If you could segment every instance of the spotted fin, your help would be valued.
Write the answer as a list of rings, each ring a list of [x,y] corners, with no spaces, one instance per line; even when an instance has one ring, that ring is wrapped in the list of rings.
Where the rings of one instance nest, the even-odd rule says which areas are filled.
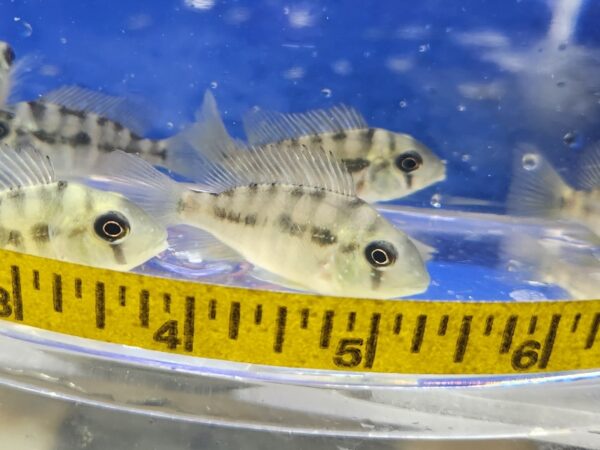
[[[91,178],[91,182],[97,182],[106,183],[110,190],[120,193],[135,203],[152,217],[166,225],[177,223],[177,206],[186,185],[178,183],[167,175],[161,172],[140,157],[118,150],[103,155],[99,158],[98,163]]]
[[[303,113],[292,113],[288,114],[258,109],[251,110],[243,117],[243,124],[249,143],[253,145],[259,145],[311,135],[316,135],[324,133],[338,133],[348,130],[369,128],[365,120],[358,111],[351,107],[343,105],[339,105],[328,109],[313,110]]]
[[[512,175],[513,179],[507,199],[507,206],[509,213],[516,215],[544,217],[557,218],[561,216],[561,211],[564,195],[573,190],[564,181],[551,165],[540,153],[533,151],[524,151],[520,150],[516,154]],[[529,159],[530,163],[524,163],[525,158]],[[528,165],[527,169],[524,165]]]
[[[15,148],[5,145],[0,145],[0,191],[8,190],[28,186],[36,186],[53,183],[55,180],[54,171],[50,160],[38,150],[30,146]]]
[[[206,98],[198,122],[185,133],[188,144],[196,150],[196,161],[188,164],[194,164],[195,170],[194,179],[202,181],[216,192],[222,192],[238,186],[247,186],[253,184],[285,184],[319,188],[344,195],[355,196],[353,179],[343,164],[335,159],[331,153],[320,148],[283,148],[276,143],[263,146],[246,147],[230,138],[225,130],[211,94]]]
[[[600,188],[600,142],[596,142],[585,149],[583,154],[579,162],[577,171],[576,171],[580,188],[588,190]]]
[[[193,263],[207,261],[217,261],[240,262],[244,261],[244,257],[230,247],[224,244],[209,233],[195,227],[182,225],[173,228],[169,233],[169,249],[179,258],[185,259]]]
[[[150,110],[148,105],[144,102],[138,99],[134,99],[112,96],[76,86],[63,86],[44,95],[40,100],[44,102],[57,104],[73,110],[88,112],[96,114],[119,123],[133,132],[141,136],[148,129],[150,124],[148,118]],[[142,115],[140,111],[146,111]]]

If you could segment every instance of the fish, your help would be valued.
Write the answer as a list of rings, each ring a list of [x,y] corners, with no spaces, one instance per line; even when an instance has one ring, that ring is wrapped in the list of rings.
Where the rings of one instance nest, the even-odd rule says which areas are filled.
[[[513,178],[507,199],[507,209],[509,213],[518,216],[531,216],[574,221],[584,226],[597,236],[600,236],[600,143],[596,143],[585,148],[574,169],[576,187],[569,185],[546,159],[536,149],[524,148],[517,152],[513,170]]]
[[[338,105],[328,109],[313,110],[303,113],[283,113],[255,108],[244,115],[243,124],[249,144],[258,145],[277,143],[283,150],[303,146],[319,148],[332,152],[337,159],[341,161],[352,175],[357,195],[366,201],[371,203],[393,200],[407,196],[444,180],[446,176],[445,164],[426,145],[409,135],[369,126],[361,114],[354,108],[344,105]]]
[[[97,190],[82,184],[57,178],[50,159],[33,146],[9,147],[2,143],[0,147],[0,248],[75,263],[116,270],[127,271],[147,261],[167,248],[167,235],[166,228],[124,197],[116,193]]]
[[[118,149],[137,154],[155,164],[168,165],[167,156],[169,146],[177,139],[160,139],[156,140],[142,137],[145,125],[141,116],[136,110],[135,101],[123,98],[104,94],[75,86],[64,86],[48,93],[37,100],[19,102],[4,106],[0,111],[0,142],[9,145],[33,145],[51,157],[57,174],[68,174],[75,170],[81,171],[90,171],[101,154]]]
[[[427,289],[430,279],[424,262],[418,250],[408,236],[383,217],[369,204],[356,196],[353,180],[343,165],[329,152],[322,149],[298,148],[281,149],[278,144],[247,148],[221,141],[210,124],[205,124],[204,135],[195,134],[195,143],[200,142],[204,148],[202,182],[194,184],[178,183],[140,158],[118,151],[105,156],[94,177],[105,181],[167,226],[186,225],[194,227],[204,234],[202,239],[206,243],[213,238],[213,250],[223,245],[234,258],[238,255],[260,269],[271,274],[283,286],[306,290],[326,295],[380,298],[393,298],[420,293]]]
[[[5,52],[0,62],[0,142],[9,146],[32,145],[51,157],[56,175],[69,176],[75,172],[82,176],[93,172],[97,160],[103,154],[117,149],[139,155],[150,163],[172,169],[184,176],[193,179],[195,166],[189,164],[189,158],[195,156],[188,149],[188,141],[179,134],[165,139],[146,138],[152,106],[138,98],[113,96],[78,86],[63,86],[46,93],[35,100],[15,102],[8,101],[20,79],[20,73],[27,64],[27,58],[15,62],[15,54],[9,44],[0,41],[0,51]]]

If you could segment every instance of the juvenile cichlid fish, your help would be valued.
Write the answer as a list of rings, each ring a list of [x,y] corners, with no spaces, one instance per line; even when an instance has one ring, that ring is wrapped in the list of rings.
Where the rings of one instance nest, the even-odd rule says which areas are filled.
[[[93,168],[99,156],[104,153],[119,149],[139,155],[153,164],[168,165],[168,150],[170,145],[177,142],[177,138],[157,140],[142,137],[143,129],[142,121],[137,118],[133,106],[133,102],[77,87],[63,87],[44,95],[38,100],[23,102],[7,105],[0,112],[0,142],[10,145],[33,145],[51,157],[56,171],[60,175],[73,173],[74,169],[81,173]]]
[[[0,248],[87,265],[120,270],[130,270],[166,249],[166,229],[121,195],[115,193],[96,190],[80,184],[56,179],[50,160],[32,147],[16,149],[3,146],[0,150]]]
[[[222,146],[220,141],[206,138],[200,140],[205,151],[204,170],[200,177],[204,183],[202,188],[177,183],[140,159],[122,152],[115,152],[107,156],[101,172],[115,185],[121,184],[128,196],[153,216],[163,217],[166,223],[191,225],[203,230],[256,266],[276,275],[284,284],[328,295],[390,298],[420,293],[429,285],[429,276],[418,250],[405,233],[397,229],[365,202],[356,197],[351,177],[340,163],[328,152],[321,149],[275,148],[278,144],[244,150],[235,145]]]
[[[283,150],[300,146],[312,148],[322,148],[333,153],[335,157],[343,163],[352,175],[357,195],[368,202],[386,201],[406,196],[445,179],[445,165],[430,149],[410,135],[392,132],[384,129],[370,127],[360,113],[351,107],[341,105],[329,109],[287,114],[257,109],[252,110],[244,118],[244,126],[250,145],[262,145],[276,142]]]
[[[7,101],[19,79],[19,73],[24,64],[14,62],[15,55],[10,45],[0,40],[0,142],[11,146],[32,145],[51,157],[56,172],[60,175],[70,175],[75,171],[80,174],[92,171],[99,156],[117,149],[136,154],[154,164],[180,169],[183,175],[194,176],[187,169],[185,161],[172,161],[178,156],[177,145],[183,141],[179,136],[156,140],[143,137],[148,124],[145,119],[147,106],[136,100],[112,96],[74,86],[61,87],[46,94],[37,100],[13,103]]]
[[[514,167],[513,174],[514,179],[511,185],[508,200],[508,209],[510,213],[517,215],[544,217],[574,221],[583,224],[595,234],[600,237],[600,144],[596,143],[585,150],[575,171],[577,175],[577,189],[569,186],[544,157],[535,151],[519,151]]]

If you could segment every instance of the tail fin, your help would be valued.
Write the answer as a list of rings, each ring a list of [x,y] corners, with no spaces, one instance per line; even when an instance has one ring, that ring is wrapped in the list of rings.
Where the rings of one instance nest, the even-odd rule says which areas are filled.
[[[196,122],[186,128],[179,134],[167,140],[168,154],[167,166],[175,172],[195,181],[202,180],[208,171],[210,163],[217,163],[222,159],[222,155],[235,146],[245,146],[230,137],[220,116],[215,99],[211,92],[207,89],[200,109],[196,114]]]
[[[585,149],[579,162],[577,171],[576,171],[578,179],[578,184],[582,189],[589,190],[600,188],[600,142],[596,142]]]
[[[513,169],[513,180],[508,194],[507,205],[509,213],[516,215],[559,218],[562,214],[561,210],[564,204],[564,199],[573,189],[567,185],[557,172],[539,152],[526,150],[517,151]]]
[[[109,183],[110,190],[118,192],[131,200],[157,220],[166,225],[178,223],[177,214],[177,206],[185,187],[161,172],[145,161],[138,157],[121,151],[115,151],[102,156],[91,180]]]

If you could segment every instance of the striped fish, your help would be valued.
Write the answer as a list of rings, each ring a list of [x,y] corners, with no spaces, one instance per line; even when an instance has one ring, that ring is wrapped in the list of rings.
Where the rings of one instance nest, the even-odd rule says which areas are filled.
[[[75,170],[83,172],[93,168],[99,156],[104,153],[119,149],[132,153],[138,154],[153,164],[168,165],[168,147],[177,142],[177,138],[157,140],[142,137],[142,126],[132,110],[134,104],[121,98],[109,96],[77,87],[63,87],[49,93],[38,100],[12,104],[0,111],[0,142],[12,145],[33,145],[51,157],[58,174],[71,174]]]
[[[31,146],[17,149],[2,145],[0,149],[0,248],[87,265],[120,270],[128,270],[141,264],[166,248],[166,230],[140,209],[123,197],[115,193],[96,190],[77,183],[56,179],[49,159]]]
[[[545,217],[579,222],[592,231],[596,236],[600,236],[600,143],[595,143],[585,149],[574,171],[577,188],[568,185],[552,166],[541,154],[534,150],[530,151],[523,149],[516,154],[513,176],[508,198],[508,211],[515,215]]]
[[[162,218],[166,223],[191,225],[207,232],[213,239],[213,246],[223,245],[234,253],[275,276],[281,284],[331,295],[388,298],[410,295],[424,291],[429,283],[429,277],[420,253],[405,233],[397,229],[368,204],[356,196],[352,179],[344,167],[327,151],[297,148],[287,149],[276,148],[277,144],[246,150],[214,140],[209,129],[201,143],[205,150],[201,187],[178,184],[140,159],[122,152],[115,152],[107,156],[101,171],[117,189],[122,191],[150,214]]]
[[[351,107],[340,105],[330,109],[288,114],[255,109],[246,114],[243,123],[250,145],[261,145],[277,142],[281,148],[286,149],[304,146],[311,148],[322,148],[333,153],[335,157],[343,163],[352,175],[357,195],[368,202],[384,201],[404,197],[445,179],[445,165],[430,149],[410,135],[392,132],[385,129],[370,127],[360,113]]]

